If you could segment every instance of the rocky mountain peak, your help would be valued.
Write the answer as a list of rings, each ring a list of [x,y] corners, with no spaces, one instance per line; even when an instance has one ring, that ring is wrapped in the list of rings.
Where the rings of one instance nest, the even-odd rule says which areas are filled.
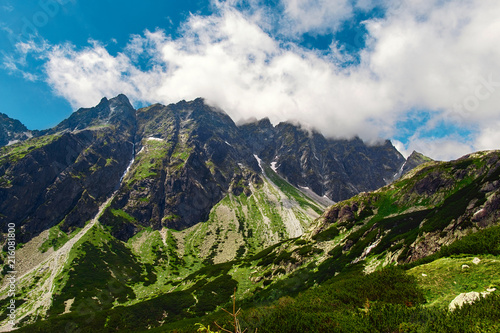
[[[407,173],[407,172],[424,163],[433,161],[432,159],[416,151],[413,151],[407,159],[402,168],[400,172],[402,176],[403,175]]]
[[[0,147],[20,141],[22,141],[32,136],[34,134],[25,127],[19,120],[11,118],[5,114],[0,113]]]
[[[53,128],[43,132],[43,134],[51,134],[62,131],[73,131],[95,126],[105,126],[110,125],[131,127],[135,126],[135,113],[136,111],[126,96],[122,94],[110,99],[103,97],[97,106],[89,108],[81,108],[76,111],[68,118]]]
[[[142,227],[160,228],[165,226],[180,230],[207,220],[211,209],[228,194],[252,194],[250,183],[257,187],[267,172],[272,172],[305,193],[333,201],[347,199],[360,192],[373,190],[385,185],[403,164],[404,159],[389,141],[374,146],[365,144],[361,139],[327,139],[321,133],[292,122],[282,122],[274,127],[268,118],[238,126],[225,112],[207,103],[203,98],[166,105],[156,104],[136,110],[124,94],[109,99],[104,97],[96,107],[79,109],[55,127],[42,133],[41,137],[54,139],[53,144],[41,144],[29,154],[34,159],[25,163],[9,157],[10,164],[4,167],[6,174],[25,173],[30,180],[37,176],[30,171],[13,171],[26,168],[34,163],[35,155],[43,153],[49,164],[59,166],[55,168],[47,167],[45,188],[66,186],[74,191],[73,199],[56,214],[50,214],[50,226],[57,224],[64,218],[66,228],[83,224],[79,216],[84,216],[75,207],[75,202],[88,211],[85,216],[90,215],[97,205],[114,189],[119,188],[118,194],[110,206],[114,211],[125,212],[132,220],[122,219],[117,228],[113,228],[113,235],[124,240],[132,236]],[[52,206],[44,204],[52,194],[40,193],[25,205],[41,212],[36,217],[36,226],[30,227],[29,234],[34,235],[44,229],[42,213],[47,215]],[[21,183],[13,187],[14,177],[4,176],[6,207],[9,195],[25,190]],[[120,218],[110,210],[102,219],[103,224],[111,225]],[[58,149],[64,153],[70,148],[70,152],[56,162],[52,161],[51,150]],[[92,194],[93,184],[106,183],[110,185],[101,189],[99,194]],[[15,211],[9,216],[22,221],[28,218],[21,211]],[[36,161],[38,168],[43,170],[45,162]]]
[[[278,123],[274,128],[267,118],[259,121],[244,124],[240,126],[242,134],[253,153],[259,156],[266,164],[271,166],[282,176],[295,186],[309,189],[320,196],[325,196],[334,201],[339,201],[351,197],[359,192],[372,190],[384,185],[390,181],[404,162],[404,158],[388,140],[376,145],[369,145],[365,143],[358,137],[346,139],[325,138],[321,133],[290,121]]]

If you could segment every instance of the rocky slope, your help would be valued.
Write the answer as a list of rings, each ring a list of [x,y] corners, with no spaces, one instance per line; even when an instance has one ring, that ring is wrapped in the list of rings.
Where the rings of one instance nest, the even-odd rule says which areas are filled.
[[[48,130],[44,135],[1,148],[0,153],[0,225],[4,228],[9,223],[15,223],[19,229],[17,233],[18,241],[24,243],[41,232],[59,223],[64,231],[69,232],[76,228],[81,227],[95,215],[99,206],[114,191],[132,156],[135,131],[134,125],[135,111],[127,101],[120,97],[111,100],[103,99],[99,105],[94,108],[78,110],[67,120],[54,129]],[[99,114],[103,117],[80,129],[72,124],[83,120],[89,114]]]
[[[500,219],[500,151],[495,151],[473,153],[451,162],[429,162],[416,168],[397,181],[373,192],[359,194],[328,209],[312,228],[310,233],[303,236],[304,240],[329,255],[314,256],[313,262],[321,269],[338,272],[353,263],[363,262],[367,272],[389,264],[401,264],[413,262],[438,252],[443,245],[448,245],[470,233],[498,224]],[[301,258],[302,264],[309,263],[311,259]],[[291,255],[298,250],[292,248]]]
[[[181,230],[207,220],[211,209],[217,203],[228,193],[239,195],[243,190],[243,185],[250,182],[257,184],[263,181],[258,174],[260,170],[255,159],[239,137],[237,128],[229,116],[220,110],[207,106],[201,98],[191,102],[181,102],[170,106],[154,105],[137,111],[137,121],[138,127],[136,149],[137,153],[129,175],[120,189],[119,194],[103,217],[103,223],[112,227],[114,235],[123,240],[133,236],[139,226],[150,226],[156,229],[166,226],[177,230]],[[120,210],[130,215],[132,219],[124,220],[110,213],[111,210]]]
[[[328,139],[316,131],[304,129],[297,125],[286,122],[273,126],[267,118],[262,120],[245,124],[240,126],[248,146],[252,149],[253,153],[261,157],[266,164],[273,165],[277,172],[295,186],[310,188],[314,192],[320,196],[326,196],[335,202],[347,199],[360,192],[373,190],[385,185],[392,180],[405,161],[402,155],[387,141],[371,146],[364,143],[358,138],[347,140],[340,140]]]
[[[229,194],[213,208],[207,222],[183,230],[143,228],[125,243],[111,236],[108,226],[96,223],[75,245],[70,253],[66,268],[55,278],[53,303],[48,312],[48,319],[34,325],[43,331],[72,323],[81,327],[140,330],[167,325],[181,319],[205,315],[228,301],[235,287],[239,302],[258,304],[280,299],[278,308],[291,302],[287,297],[355,270],[367,273],[391,264],[417,263],[436,254],[443,256],[458,253],[498,255],[500,189],[500,150],[472,154],[452,162],[429,162],[416,168],[397,181],[373,192],[359,194],[348,200],[335,204],[313,223],[308,219],[299,222],[303,229],[303,234],[293,232],[293,223],[284,225],[272,220],[273,216],[284,216],[278,208],[289,203],[297,209],[294,214],[296,219],[315,210],[315,204],[268,167],[262,175],[262,182],[255,186],[250,182],[239,195]],[[36,283],[49,278],[43,269],[36,269],[21,279],[26,310],[36,302],[30,292]],[[275,244],[256,254],[257,245],[248,240],[251,228],[259,233],[262,241],[268,235],[276,238],[265,244]],[[444,292],[430,285],[430,295],[441,302],[452,299],[457,295],[432,296]],[[498,277],[487,276],[488,282],[478,273],[474,278],[480,289]],[[411,272],[423,278],[422,272],[431,273],[428,265]],[[239,246],[255,250],[233,254]],[[451,285],[450,292],[464,292],[460,287]],[[27,316],[26,323],[36,320],[36,316]],[[287,231],[280,242],[279,229]],[[453,277],[462,269],[453,267]],[[485,235],[498,235],[489,239]],[[93,309],[90,319],[88,309]],[[274,234],[273,224],[278,228]]]
[[[6,114],[0,113],[0,147],[11,144],[21,141],[25,140],[33,136],[33,132],[29,130],[18,120],[10,118]]]

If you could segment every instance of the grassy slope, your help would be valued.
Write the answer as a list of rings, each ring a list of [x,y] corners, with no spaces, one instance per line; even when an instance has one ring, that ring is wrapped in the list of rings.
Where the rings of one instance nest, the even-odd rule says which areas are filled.
[[[409,274],[415,277],[419,286],[424,290],[425,297],[429,306],[447,307],[454,298],[461,293],[465,293],[474,291],[479,292],[483,292],[490,288],[500,288],[500,257],[480,255],[478,258],[482,260],[477,264],[472,263],[475,257],[468,256],[460,258],[441,258],[430,263],[415,267],[410,270]],[[466,265],[470,267],[462,268],[462,265]]]
[[[204,266],[252,255],[290,236],[284,223],[291,219],[304,230],[308,227],[316,215],[310,207],[303,208],[292,195],[285,193],[267,180],[258,187],[252,186],[252,194],[248,197],[242,193],[239,197],[230,194],[215,206],[208,221],[182,232],[165,229],[160,231],[145,229],[124,244],[114,238],[98,224],[73,247],[66,269],[56,280],[53,303],[49,315],[54,315],[69,311],[78,314],[86,306],[96,311],[105,310],[121,304],[129,306],[154,296],[170,292],[179,292],[197,297],[199,309],[192,309],[196,314],[204,308],[212,309],[212,301],[202,289],[220,288],[216,280],[227,279],[228,283],[238,285],[238,297],[249,296],[263,284],[251,282],[250,276],[259,277],[259,272],[252,271],[250,262],[240,260],[239,264],[219,265],[220,271],[205,271]],[[49,237],[39,249],[45,252],[49,247],[60,248],[67,240],[56,225],[51,231]],[[31,280],[32,285],[22,285],[27,292],[34,284],[42,282],[47,278],[36,272]],[[113,215],[126,219],[132,218],[123,211],[111,210]],[[225,295],[226,288],[217,292]],[[285,200],[288,206],[282,207]],[[309,205],[315,204],[309,199]],[[302,194],[301,201],[306,200]],[[228,299],[220,299],[224,303]]]
[[[174,295],[184,295],[189,303],[192,299],[196,303],[186,308],[185,317],[198,316],[215,309],[215,305],[227,303],[233,287],[238,285],[238,298],[244,298],[243,304],[273,304],[272,309],[279,308],[280,298],[293,296],[316,285],[341,280],[353,270],[357,272],[366,263],[353,264],[353,260],[360,258],[366,247],[373,244],[379,234],[388,235],[387,242],[380,242],[366,260],[373,259],[380,260],[400,242],[405,242],[406,237],[415,237],[413,228],[427,225],[418,219],[423,210],[435,206],[439,207],[437,211],[427,212],[422,217],[438,230],[442,230],[439,217],[448,210],[456,215],[454,201],[448,198],[460,197],[469,200],[475,199],[484,177],[473,173],[484,166],[483,160],[466,159],[455,164],[447,163],[437,165],[438,170],[445,173],[445,177],[457,170],[468,170],[469,174],[452,188],[439,191],[432,197],[403,197],[402,193],[410,193],[409,189],[433,171],[424,166],[413,173],[413,178],[408,177],[379,191],[361,195],[337,205],[344,208],[357,202],[358,208],[353,219],[341,222],[324,223],[319,234],[281,242],[253,256],[222,264],[208,265],[200,269],[204,258],[214,259],[218,256],[200,258],[199,253],[218,253],[218,248],[203,248],[202,244],[213,230],[217,235],[217,227],[209,230],[210,226],[221,222],[215,219],[219,211],[215,208],[209,222],[185,234],[168,232],[163,243],[167,243],[162,253],[170,253],[168,248],[179,250],[183,255],[178,273],[180,279],[171,283],[173,294],[165,294],[147,302],[161,302]],[[483,257],[485,265],[471,267],[470,272],[455,270],[463,258],[440,259],[425,266],[415,267],[409,274],[415,276],[423,288],[428,303],[441,307],[460,292],[470,287],[479,288],[496,285],[499,276],[495,275],[496,262],[491,268],[487,257]],[[146,231],[128,244],[141,256],[143,266],[155,260],[153,248],[161,245],[158,232]],[[252,215],[252,201],[245,197],[227,197],[218,208],[226,207],[250,217],[253,224],[259,219]],[[429,284],[429,279],[421,280],[423,269],[439,276],[444,281],[455,281],[458,285],[441,284],[442,287]],[[240,227],[236,219],[226,219],[225,229],[219,228],[219,239],[231,238],[229,231]],[[111,310],[102,315],[114,317],[119,313],[130,313],[137,308],[133,307]],[[422,310],[414,316],[444,316],[443,323],[450,319],[439,310],[430,314]],[[136,288],[146,280],[137,281],[134,292],[155,295],[154,290]],[[373,318],[388,315],[383,308],[373,312]],[[393,313],[403,312],[402,317],[412,315],[403,308],[394,309]],[[495,238],[487,248],[497,248],[500,242]],[[343,246],[347,240],[352,240],[355,244],[348,249]],[[411,205],[420,206],[422,210],[407,211]],[[471,253],[462,249],[451,253],[457,255]],[[179,241],[184,238],[192,240],[188,245]],[[165,322],[174,322],[180,317],[171,317]],[[157,265],[155,269],[157,278],[161,274]],[[416,325],[412,320],[400,324]],[[482,250],[473,255],[485,254]],[[146,301],[138,304],[147,307]],[[399,234],[390,234],[396,229]],[[164,269],[169,274],[174,270]],[[286,315],[295,315],[294,310]]]

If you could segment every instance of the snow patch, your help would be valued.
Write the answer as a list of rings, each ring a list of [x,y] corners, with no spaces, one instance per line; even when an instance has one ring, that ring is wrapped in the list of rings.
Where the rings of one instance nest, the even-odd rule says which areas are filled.
[[[365,249],[359,258],[355,259],[352,263],[354,264],[360,261],[365,259],[371,251],[374,248],[379,244],[382,239],[382,237],[378,239],[366,248]]]
[[[262,166],[262,160],[255,154],[253,154],[253,155],[257,161],[260,168],[263,173],[264,173],[265,175],[264,170]]]
[[[133,164],[135,160],[135,143],[133,143],[132,152],[132,158],[127,167],[125,171],[121,177],[119,182],[120,186],[123,180],[130,170],[130,169]]]
[[[165,141],[164,139],[160,138],[152,137],[148,137],[147,140],[161,141]]]
[[[14,144],[20,141],[18,140],[12,140],[8,142],[7,146]]]
[[[277,162],[271,162],[271,166],[270,164],[272,170],[277,173],[277,165],[276,167]]]
[[[401,166],[398,172],[394,174],[393,179],[394,180],[395,180],[399,179],[402,175],[403,170],[406,164],[407,164],[407,160],[405,160],[405,161]]]

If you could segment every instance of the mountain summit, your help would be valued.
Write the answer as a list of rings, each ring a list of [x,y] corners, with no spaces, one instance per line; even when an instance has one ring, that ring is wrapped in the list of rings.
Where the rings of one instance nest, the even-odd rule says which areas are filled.
[[[124,219],[116,229],[113,225],[114,235],[125,240],[147,225],[157,229],[163,226],[181,230],[207,220],[211,209],[229,193],[238,194],[244,190],[249,195],[248,183],[258,184],[262,182],[264,170],[269,169],[303,192],[325,203],[346,199],[360,192],[372,190],[386,184],[404,163],[404,159],[388,140],[379,146],[368,146],[359,139],[347,140],[328,139],[316,131],[309,132],[296,125],[286,122],[274,126],[266,119],[239,126],[223,111],[208,105],[201,98],[188,102],[184,101],[166,106],[157,104],[136,111],[124,94],[111,99],[103,98],[97,106],[78,110],[54,128],[43,131],[35,138],[2,148],[0,175],[3,184],[0,188],[2,226],[14,221],[22,226],[23,239],[27,240],[48,228],[61,223],[62,230],[68,232],[85,224],[97,211],[99,206],[119,187],[118,194],[111,204],[112,209],[123,211],[135,221]],[[112,224],[117,218],[104,213],[103,222]],[[128,165],[131,171],[124,176]]]

